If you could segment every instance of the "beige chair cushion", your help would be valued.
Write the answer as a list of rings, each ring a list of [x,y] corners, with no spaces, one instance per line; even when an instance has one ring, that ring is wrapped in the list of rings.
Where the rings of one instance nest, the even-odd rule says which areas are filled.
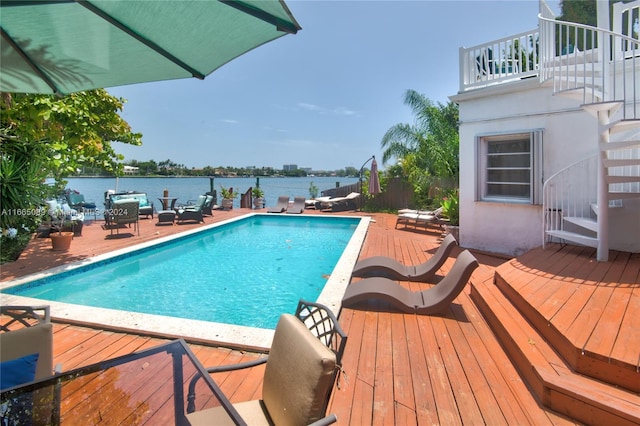
[[[7,361],[23,357],[35,353],[39,354],[36,370],[35,378],[40,379],[53,375],[53,328],[52,323],[41,323],[41,324],[4,333],[0,333],[0,361]]]
[[[191,426],[232,426],[235,424],[228,415],[222,406],[203,410],[188,414],[186,416]],[[234,404],[234,407],[238,412],[247,425],[254,426],[270,426],[272,425],[261,401],[255,400]]]
[[[336,366],[336,358],[334,353],[313,336],[303,323],[292,315],[283,313],[277,325],[265,370],[263,386],[263,402],[274,424],[279,425],[301,425],[311,423],[325,416],[327,398],[333,385],[333,376]]]

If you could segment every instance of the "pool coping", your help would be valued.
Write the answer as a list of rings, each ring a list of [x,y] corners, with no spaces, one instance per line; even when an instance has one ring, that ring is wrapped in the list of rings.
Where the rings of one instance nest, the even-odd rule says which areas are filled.
[[[106,329],[167,338],[183,338],[189,342],[261,351],[267,350],[271,345],[274,330],[213,322],[187,319],[71,304],[8,294],[2,294],[2,305],[50,305],[52,319],[61,322]],[[337,316],[340,310],[342,297],[351,277],[351,273],[357,260],[365,238],[371,218],[362,215],[357,226],[326,284],[318,297],[317,301],[329,307]],[[64,272],[69,271],[179,238],[205,231],[252,216],[269,215],[265,213],[251,213],[157,239],[53,268],[13,280],[0,282],[0,291],[5,289]],[[354,216],[331,215],[330,217],[354,219]],[[297,216],[317,217],[317,215],[302,215]]]

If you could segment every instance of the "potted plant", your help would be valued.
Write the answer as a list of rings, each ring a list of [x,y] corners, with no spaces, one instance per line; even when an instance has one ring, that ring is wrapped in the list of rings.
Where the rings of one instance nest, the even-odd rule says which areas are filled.
[[[221,185],[222,207],[225,210],[231,210],[233,207],[233,201],[237,194],[233,192],[233,188],[226,188]]]
[[[452,191],[446,196],[443,199],[441,203],[442,211],[442,215],[448,219],[448,222],[444,224],[445,229],[450,233],[453,234],[457,241],[459,238],[459,194],[457,189]]]
[[[252,189],[253,202],[254,208],[258,209],[263,207],[264,205],[264,192],[261,188],[257,187],[256,187]]]
[[[61,208],[57,208],[52,214],[53,229],[54,228],[56,232],[51,232],[49,236],[51,240],[52,244],[52,249],[56,251],[65,251],[69,249],[74,235],[73,231],[65,231],[63,230],[65,223],[65,213]]]
[[[317,197],[318,193],[318,187],[314,185],[313,181],[310,183],[309,190],[310,199],[314,200]]]

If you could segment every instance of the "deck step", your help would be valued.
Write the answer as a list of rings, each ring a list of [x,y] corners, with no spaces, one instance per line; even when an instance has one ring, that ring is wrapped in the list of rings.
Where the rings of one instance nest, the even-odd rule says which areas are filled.
[[[640,424],[640,398],[635,394],[573,372],[539,332],[526,320],[518,310],[493,282],[487,281],[471,284],[471,297],[482,313],[523,378],[537,397],[545,406],[586,424],[606,424],[627,425]]]
[[[576,225],[594,232],[598,232],[598,225],[597,220],[591,218],[567,216],[563,218],[565,221]]]
[[[545,232],[546,234],[553,237],[590,247],[597,248],[598,244],[598,238],[586,236],[578,233],[560,230],[550,230]]]

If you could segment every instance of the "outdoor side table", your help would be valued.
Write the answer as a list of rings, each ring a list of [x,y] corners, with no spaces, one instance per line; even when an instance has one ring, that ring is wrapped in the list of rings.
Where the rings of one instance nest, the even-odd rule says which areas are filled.
[[[0,394],[0,423],[19,424],[130,424],[189,425],[186,415],[187,397],[189,383],[193,377],[201,376],[203,380],[198,380],[197,410],[222,406],[225,418],[211,419],[214,424],[246,424],[183,340],[179,339],[150,349],[72,370],[43,380],[4,390]]]

